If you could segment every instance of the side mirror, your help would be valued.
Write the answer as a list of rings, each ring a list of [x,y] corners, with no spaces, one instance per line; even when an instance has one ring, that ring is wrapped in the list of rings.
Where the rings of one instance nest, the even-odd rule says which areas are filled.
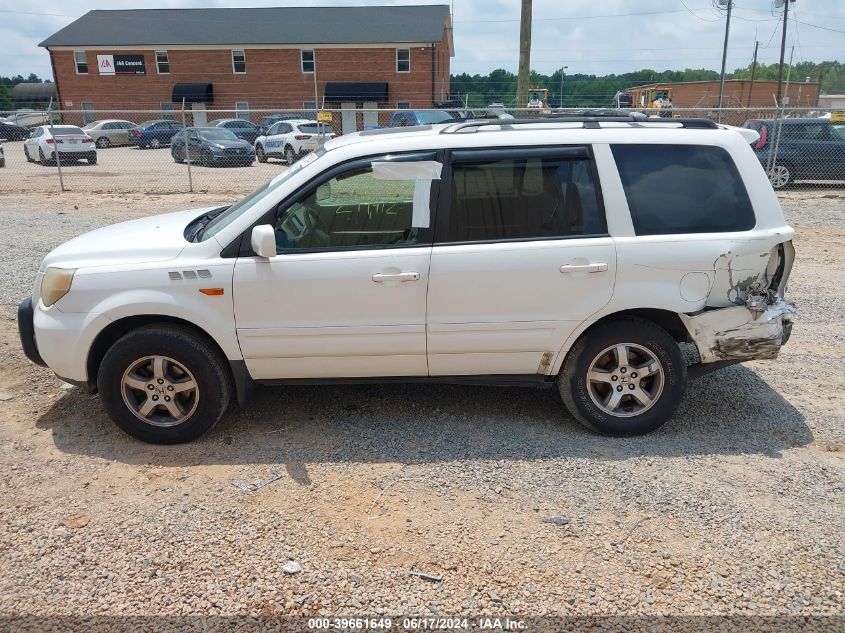
[[[253,228],[251,235],[251,245],[253,250],[259,257],[268,258],[274,257],[277,253],[276,249],[275,230],[270,224],[266,225],[260,225]]]

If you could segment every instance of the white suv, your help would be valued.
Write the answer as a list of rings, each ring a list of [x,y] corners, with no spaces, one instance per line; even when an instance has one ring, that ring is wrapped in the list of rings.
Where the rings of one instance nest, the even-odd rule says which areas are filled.
[[[515,121],[479,120],[442,125],[376,130],[338,137],[231,207],[195,210],[130,221],[77,237],[48,254],[39,268],[32,296],[19,307],[19,327],[25,353],[69,382],[96,390],[115,422],[134,437],[169,444],[195,438],[215,425],[234,398],[244,406],[254,384],[395,380],[556,385],[571,415],[588,427],[609,435],[641,434],[657,428],[675,413],[689,377],[730,363],[775,357],[790,335],[792,306],[783,296],[794,257],[792,229],[785,223],[777,198],[749,144],[754,134],[700,120],[640,121],[628,116]],[[691,365],[678,343],[698,352]]]
[[[280,121],[272,125],[266,133],[258,137],[255,142],[256,155],[259,162],[266,162],[269,157],[283,158],[290,166],[300,157],[309,152],[315,151],[321,143],[335,136],[331,126],[307,119],[293,119]]]

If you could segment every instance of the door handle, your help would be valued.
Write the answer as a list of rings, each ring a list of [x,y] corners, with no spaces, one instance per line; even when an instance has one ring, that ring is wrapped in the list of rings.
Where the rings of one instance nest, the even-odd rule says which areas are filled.
[[[608,263],[591,263],[589,264],[574,264],[562,265],[559,269],[561,273],[588,272],[587,273],[603,272],[608,270]]]
[[[420,274],[417,272],[402,272],[394,274],[378,273],[372,275],[372,282],[381,283],[393,281],[405,282],[408,281],[416,281],[420,279]]]

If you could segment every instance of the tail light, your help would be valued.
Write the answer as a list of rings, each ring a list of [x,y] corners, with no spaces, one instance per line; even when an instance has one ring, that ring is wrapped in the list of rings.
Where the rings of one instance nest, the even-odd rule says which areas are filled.
[[[135,136],[140,136],[141,134],[140,130],[136,129],[131,129],[129,133],[130,135]]]
[[[760,132],[760,137],[754,145],[754,149],[761,149],[765,147],[767,143],[768,137],[768,129],[766,125],[762,125]]]
[[[311,135],[297,135],[294,137],[296,141],[297,140],[301,141],[303,140],[307,140],[311,138]]]
[[[46,143],[49,144],[61,144],[64,142],[60,139],[56,138],[57,139],[51,138],[47,138],[49,139],[45,139]]]
[[[93,142],[93,138],[89,137],[91,136],[86,136],[83,140],[83,142],[88,143],[89,143]]]

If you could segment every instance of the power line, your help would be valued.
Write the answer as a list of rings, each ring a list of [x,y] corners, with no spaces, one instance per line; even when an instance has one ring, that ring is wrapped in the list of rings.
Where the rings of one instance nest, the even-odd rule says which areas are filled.
[[[718,18],[714,19],[709,19],[703,18],[696,14],[683,0],[679,0],[686,10],[692,15],[701,21],[710,23],[718,21]]]

